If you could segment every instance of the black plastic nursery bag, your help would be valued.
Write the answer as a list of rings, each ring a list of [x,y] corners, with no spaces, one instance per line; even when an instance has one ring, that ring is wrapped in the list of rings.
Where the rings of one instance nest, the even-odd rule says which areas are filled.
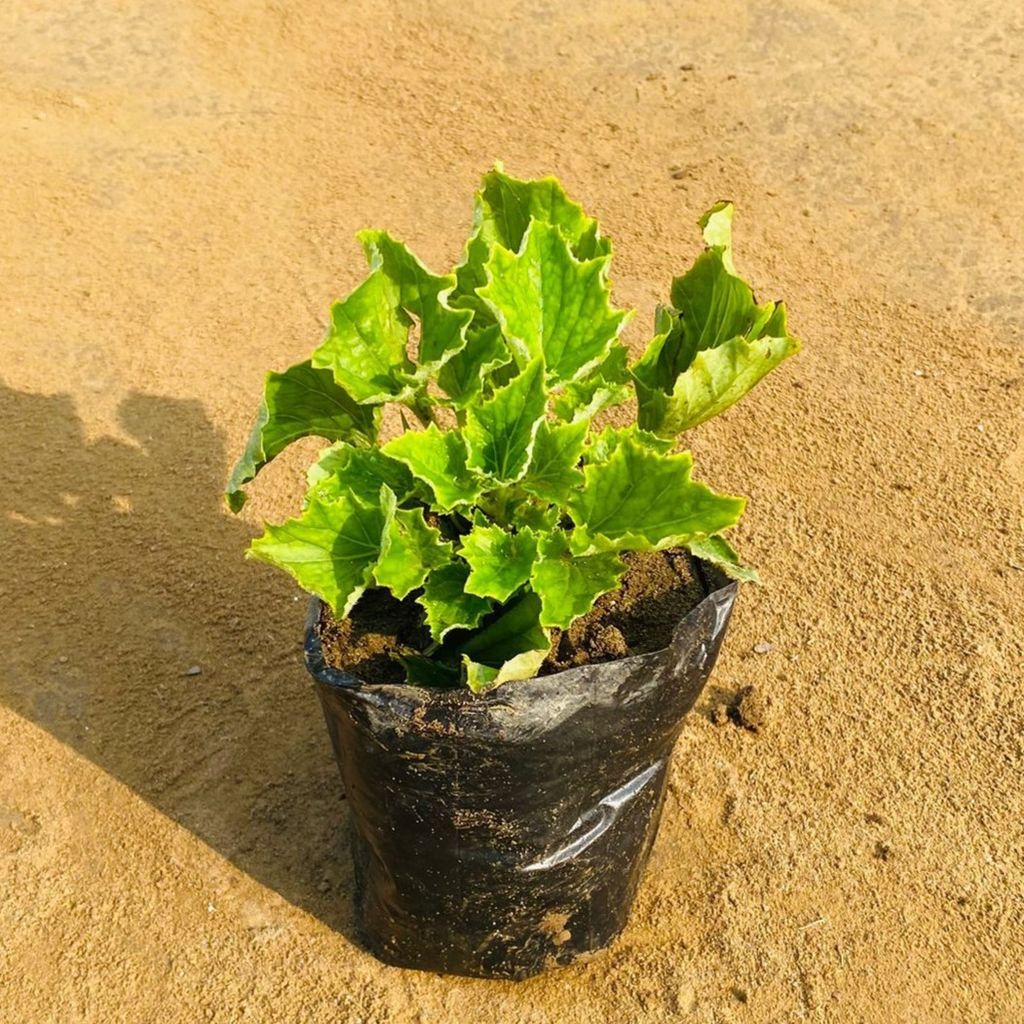
[[[625,925],[656,832],[664,793],[667,764],[683,721],[712,671],[738,587],[705,564],[709,593],[678,624],[667,649],[505,684],[485,693],[366,683],[326,665],[316,629],[320,608],[314,601],[306,641],[307,666],[316,681],[350,807],[356,880],[356,923],[364,943],[378,958],[396,965],[464,975],[522,979],[607,945]]]

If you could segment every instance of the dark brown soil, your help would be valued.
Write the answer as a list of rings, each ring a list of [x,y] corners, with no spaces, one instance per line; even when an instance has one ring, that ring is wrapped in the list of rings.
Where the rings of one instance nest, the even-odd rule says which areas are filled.
[[[624,556],[629,568],[619,589],[600,597],[592,611],[575,622],[567,631],[552,630],[552,651],[539,672],[540,676],[583,664],[608,661],[666,647],[677,622],[705,596],[705,586],[694,571],[690,556],[683,551],[634,553]],[[422,653],[431,643],[420,606],[410,597],[400,602],[384,589],[372,589],[364,594],[348,619],[339,621],[324,605],[318,629],[327,663],[371,683],[402,683],[406,674],[395,656]]]
[[[351,673],[367,683],[400,683],[405,681],[405,672],[395,656],[420,653],[430,644],[430,635],[423,621],[423,609],[410,598],[399,601],[386,589],[370,589],[363,595],[347,619],[337,620],[326,604],[322,608],[318,630],[326,660],[329,665]]]
[[[690,556],[684,549],[667,552],[631,553],[623,557],[630,567],[619,588],[600,597],[591,612],[579,619],[566,631],[552,630],[552,652],[539,670],[541,675],[584,664],[600,662],[661,649],[668,645],[673,630],[681,618],[705,596],[705,587],[694,570]]]

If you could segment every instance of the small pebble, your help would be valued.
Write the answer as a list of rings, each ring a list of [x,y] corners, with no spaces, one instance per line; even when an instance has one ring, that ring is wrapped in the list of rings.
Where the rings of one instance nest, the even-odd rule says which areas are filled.
[[[186,670],[183,674],[185,676],[197,676],[201,674],[203,669],[198,665],[193,665]]]
[[[753,652],[761,655],[769,653],[773,650],[773,646],[771,643],[762,641],[753,646]]]
[[[64,655],[60,655],[58,659],[59,663],[65,664],[69,661],[68,656]]]

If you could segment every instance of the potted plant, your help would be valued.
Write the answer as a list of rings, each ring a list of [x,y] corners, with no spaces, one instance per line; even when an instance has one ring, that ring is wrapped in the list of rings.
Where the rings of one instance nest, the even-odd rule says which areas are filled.
[[[707,248],[671,287],[671,305],[657,308],[654,337],[634,364],[618,336],[631,314],[611,306],[609,285],[610,241],[555,180],[517,181],[498,167],[484,177],[464,258],[451,274],[436,276],[385,231],[359,234],[370,267],[366,279],[332,310],[330,329],[309,360],[268,377],[255,429],[227,487],[227,504],[238,511],[248,482],[291,441],[312,434],[332,442],[311,466],[302,512],[253,540],[248,554],[286,570],[313,596],[306,647],[351,808],[358,928],[371,951],[391,963],[462,974],[521,978],[602,947],[623,928],[658,823],[668,758],[683,721],[712,668],[740,580],[754,579],[723,535],[741,516],[745,502],[693,480],[691,454],[672,452],[679,435],[729,407],[800,345],[788,332],[783,304],[759,304],[732,264],[730,203],[715,204],[699,221]],[[635,412],[626,425],[609,425],[607,411],[635,399]],[[382,409],[397,406],[402,431],[381,437]]]

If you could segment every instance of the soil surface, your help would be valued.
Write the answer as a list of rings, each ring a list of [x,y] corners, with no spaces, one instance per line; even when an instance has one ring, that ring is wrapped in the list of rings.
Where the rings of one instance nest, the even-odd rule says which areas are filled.
[[[669,644],[674,627],[707,593],[686,551],[630,553],[623,557],[629,567],[618,590],[602,596],[588,614],[575,621],[568,630],[552,630],[552,651],[540,669],[543,676],[570,667],[663,649]],[[338,621],[326,606],[322,606],[317,630],[326,662],[369,683],[405,683],[406,675],[398,657],[423,654],[431,642],[424,622],[424,613],[413,594],[400,602],[383,589],[370,589],[359,599],[348,619]],[[451,634],[456,645],[460,642],[456,633]]]
[[[604,595],[596,601],[591,612],[577,620],[566,631],[552,630],[552,651],[541,668],[542,675],[583,664],[613,660],[624,657],[663,649],[669,645],[673,631],[683,617],[704,598],[707,592],[688,553],[681,551],[626,554],[623,559],[629,567],[617,590]]]
[[[657,0],[295,3],[177,0],[9,0],[0,17],[0,316],[2,647],[0,659],[0,1019],[6,1024],[181,1021],[433,1024],[484,1019],[506,1024],[785,1024],[1017,1024],[1024,949],[1024,533],[1024,189],[1024,15],[1017,0],[853,4],[847,0]],[[751,502],[736,544],[768,582],[742,592],[714,678],[676,749],[660,833],[629,929],[594,961],[519,985],[443,978],[381,967],[354,941],[344,804],[316,696],[300,662],[306,602],[283,575],[240,556],[260,520],[294,512],[311,444],[274,464],[239,520],[224,513],[218,492],[247,435],[264,372],[303,359],[321,336],[331,303],[363,275],[356,228],[388,227],[437,270],[455,262],[470,224],[470,190],[495,157],[520,176],[556,171],[615,239],[615,301],[641,309],[626,338],[638,350],[670,280],[700,249],[694,219],[719,197],[736,200],[737,262],[765,298],[785,297],[806,350],[732,411],[692,433],[698,476]]]

